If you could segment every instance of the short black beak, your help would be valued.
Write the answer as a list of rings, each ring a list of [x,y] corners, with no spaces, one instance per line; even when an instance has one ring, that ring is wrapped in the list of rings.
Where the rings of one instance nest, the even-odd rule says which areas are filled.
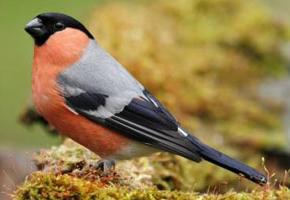
[[[29,22],[25,27],[25,31],[29,33],[32,37],[37,38],[43,36],[45,33],[46,35],[46,30],[42,22],[39,18],[35,18]]]

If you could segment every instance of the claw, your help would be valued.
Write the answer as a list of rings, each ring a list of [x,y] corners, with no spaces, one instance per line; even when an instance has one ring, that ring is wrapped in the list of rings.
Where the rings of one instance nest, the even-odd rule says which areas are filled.
[[[96,169],[100,170],[101,171],[105,174],[106,174],[115,169],[116,162],[114,161],[116,160],[108,160],[102,159],[98,161],[96,165]]]

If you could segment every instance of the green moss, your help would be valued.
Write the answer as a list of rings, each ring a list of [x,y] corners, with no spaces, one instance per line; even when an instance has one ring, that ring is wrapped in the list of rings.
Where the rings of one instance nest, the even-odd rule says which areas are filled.
[[[156,154],[146,158],[140,158],[128,161],[121,161],[117,163],[116,168],[105,174],[96,167],[100,158],[85,148],[70,140],[66,140],[64,144],[59,147],[54,147],[48,150],[42,150],[35,155],[35,162],[41,171],[36,172],[27,177],[26,182],[14,193],[14,199],[18,200],[65,199],[153,199],[224,199],[258,199],[264,195],[266,200],[274,197],[282,199],[283,196],[289,195],[290,191],[283,187],[277,190],[270,184],[263,188],[249,184],[246,180],[242,181],[236,176],[231,175],[222,170],[212,166],[203,164],[198,166],[189,161],[179,157],[166,154]],[[254,192],[248,193],[227,192],[233,188],[240,189],[244,187],[252,188]],[[223,195],[197,194],[197,190],[206,192],[213,191],[211,192],[227,193]],[[204,172],[212,171],[215,175],[210,175]],[[285,175],[285,185],[289,177]]]
[[[58,175],[67,174],[88,181],[99,181],[104,185],[108,185],[112,184],[133,189],[136,188],[155,187],[159,189],[166,190],[195,191],[205,191],[209,188],[218,187],[220,192],[226,192],[230,188],[235,188],[239,190],[248,188],[255,189],[257,186],[244,179],[242,179],[235,175],[221,168],[215,166],[206,162],[198,164],[180,157],[164,153],[158,153],[148,157],[137,158],[132,160],[118,162],[115,169],[108,174],[104,174],[97,169],[97,164],[100,158],[90,151],[70,140],[66,140],[64,144],[58,147],[53,147],[48,150],[41,150],[35,157],[35,162],[40,170]],[[287,179],[284,184],[288,184]]]
[[[118,187],[113,185],[105,187],[97,181],[93,182],[85,181],[82,179],[67,175],[57,175],[49,173],[34,173],[26,180],[23,186],[19,188],[14,197],[15,200],[52,200],[57,199],[61,200],[65,199],[76,200],[90,200],[96,199],[100,200],[104,199],[133,200],[155,200],[159,199],[182,200],[198,200],[225,199],[233,200],[254,199],[262,199],[266,200],[270,199],[285,200],[290,198],[290,190],[284,186],[276,190],[265,189],[263,190],[255,190],[248,193],[244,192],[240,193],[233,192],[229,192],[225,194],[203,194],[164,190],[162,191],[155,188],[137,189],[130,189],[127,187]]]

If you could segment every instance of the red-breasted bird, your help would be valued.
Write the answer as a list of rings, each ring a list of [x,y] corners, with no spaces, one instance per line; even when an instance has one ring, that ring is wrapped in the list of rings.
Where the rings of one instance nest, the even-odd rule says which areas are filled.
[[[33,38],[35,42],[32,76],[32,84],[33,100],[37,111],[53,126],[61,133],[71,138],[99,155],[106,160],[129,159],[133,157],[146,155],[159,150],[173,153],[194,161],[199,162],[203,159],[243,176],[252,181],[262,185],[267,182],[267,178],[256,170],[210,147],[203,143],[183,128],[163,105],[147,90],[116,60],[97,43],[93,36],[80,22],[69,16],[58,13],[44,13],[37,16],[26,25],[25,29]],[[108,165],[112,162],[103,161],[103,165]]]

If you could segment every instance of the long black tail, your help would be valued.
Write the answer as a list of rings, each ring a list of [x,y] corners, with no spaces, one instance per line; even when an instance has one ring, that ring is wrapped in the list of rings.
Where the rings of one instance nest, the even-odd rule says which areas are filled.
[[[219,166],[229,170],[237,174],[241,175],[250,180],[261,185],[263,185],[267,183],[267,179],[265,175],[264,175],[252,168],[236,160],[235,160],[224,154],[204,144],[193,136],[189,135],[188,138],[191,142],[197,149],[199,156],[206,160]]]

